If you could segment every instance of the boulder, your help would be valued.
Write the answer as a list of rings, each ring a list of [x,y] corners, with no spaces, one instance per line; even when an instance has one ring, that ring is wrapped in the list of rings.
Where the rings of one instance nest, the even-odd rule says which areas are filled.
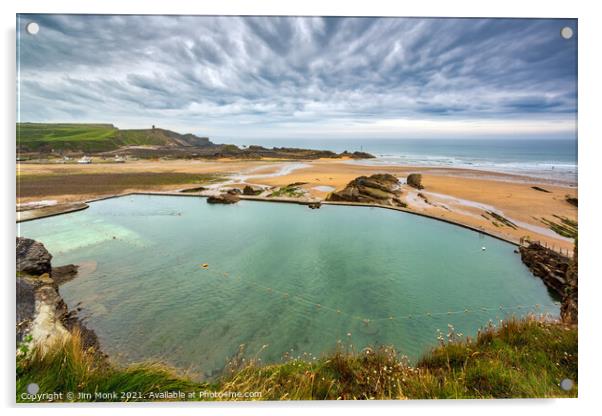
[[[16,272],[36,276],[51,272],[51,262],[52,256],[46,249],[43,244],[31,239],[21,237],[17,237],[16,242]]]
[[[251,196],[255,196],[261,194],[262,190],[263,189],[256,189],[251,186],[247,185],[243,188],[243,195]]]
[[[422,180],[422,175],[417,173],[413,173],[408,175],[407,180],[407,184],[417,189],[424,189],[424,187],[421,182]]]
[[[401,194],[399,181],[395,176],[388,174],[375,174],[368,177],[361,176],[353,180],[342,190],[337,192],[333,192],[327,197],[327,201],[373,203],[382,205],[399,206],[406,206],[399,198]]]
[[[59,285],[75,278],[78,272],[79,266],[72,264],[56,267],[52,267],[51,272],[51,277],[57,285]]]
[[[227,193],[223,193],[219,195],[209,196],[207,199],[207,203],[214,204],[232,204],[237,203],[240,199],[238,195],[231,194]]]

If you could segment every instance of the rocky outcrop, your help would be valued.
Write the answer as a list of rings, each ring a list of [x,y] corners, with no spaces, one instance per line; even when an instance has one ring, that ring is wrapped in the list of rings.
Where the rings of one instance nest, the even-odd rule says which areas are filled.
[[[79,266],[72,264],[56,267],[52,267],[51,272],[51,277],[56,285],[60,285],[66,282],[71,280],[76,277],[78,272]]]
[[[422,184],[422,175],[417,173],[413,173],[408,175],[406,181],[408,185],[413,187],[417,189],[424,189],[424,187]]]
[[[521,245],[520,252],[522,261],[531,271],[534,275],[540,277],[546,285],[560,296],[564,296],[566,284],[566,275],[570,260],[569,258],[560,254],[537,243],[531,243],[526,247]]]
[[[35,306],[35,295],[38,288],[42,286],[41,282],[37,279],[26,277],[18,277],[16,281],[16,335],[17,343],[21,342],[28,331],[34,318]]]
[[[64,326],[62,320],[67,312],[67,308],[58,292],[58,284],[51,278],[49,273],[44,273],[38,276],[21,274],[17,276],[16,307],[17,311],[16,320],[16,335],[17,343],[24,341],[26,336],[30,336],[32,344],[44,349],[56,342],[63,340],[69,335],[67,330]]]
[[[546,285],[553,290],[561,297],[562,301],[560,314],[563,322],[570,324],[577,324],[578,318],[578,245],[576,238],[573,257],[572,259],[547,248],[538,243],[531,243],[526,247],[520,246],[521,259],[527,265],[534,275],[540,277]]]
[[[44,352],[54,343],[63,341],[70,337],[70,330],[76,329],[84,335],[84,346],[89,347],[98,347],[98,341],[94,333],[86,328],[76,316],[76,311],[69,312],[67,307],[59,293],[59,284],[71,279],[77,275],[78,266],[72,265],[57,267],[52,267],[51,262],[52,256],[40,242],[26,238],[16,238],[17,251],[16,260],[17,265],[16,290],[16,343],[27,342]]]
[[[56,343],[62,342],[70,336],[69,332],[63,324],[63,319],[69,310],[53,284],[44,284],[35,291],[35,307],[33,319],[29,332],[33,343],[44,352],[46,350]]]
[[[399,199],[401,194],[399,181],[395,176],[388,174],[375,174],[369,177],[361,176],[351,181],[342,191],[333,192],[327,197],[326,201],[369,203],[404,207],[407,205]]]
[[[250,196],[255,196],[261,194],[261,192],[264,190],[260,189],[256,189],[253,187],[249,185],[246,185],[243,189],[243,195]]]
[[[576,238],[573,257],[570,262],[565,277],[566,284],[561,309],[561,316],[564,322],[572,324],[577,324],[578,320],[578,241]]]
[[[359,151],[351,152],[345,151],[341,153],[340,152],[339,157],[349,157],[353,159],[366,159],[375,158],[375,156],[371,154],[364,152]]]
[[[31,239],[21,237],[17,237],[16,242],[16,272],[32,275],[40,275],[51,272],[51,262],[52,256],[46,249],[43,244]]]
[[[240,199],[238,195],[227,193],[222,193],[222,194],[210,196],[207,199],[207,203],[214,204],[233,204],[239,202]]]

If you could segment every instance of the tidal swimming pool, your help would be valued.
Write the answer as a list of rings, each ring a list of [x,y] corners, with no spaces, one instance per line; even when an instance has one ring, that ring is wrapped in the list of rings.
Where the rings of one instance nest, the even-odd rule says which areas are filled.
[[[318,356],[335,348],[338,341],[357,350],[367,346],[391,345],[414,360],[437,343],[437,330],[447,333],[449,323],[463,334],[472,335],[489,321],[530,312],[559,314],[559,304],[553,300],[541,280],[533,276],[523,264],[511,244],[451,224],[401,212],[377,208],[330,206],[313,211],[302,205],[243,201],[235,205],[211,205],[199,197],[134,195],[94,202],[84,211],[19,224],[19,235],[41,241],[53,255],[53,265],[82,264],[82,275],[60,287],[60,293],[70,308],[81,306],[80,316],[98,336],[103,350],[119,363],[160,360],[202,378],[216,375],[242,349],[245,356],[258,356],[264,362],[280,362],[284,354]]]

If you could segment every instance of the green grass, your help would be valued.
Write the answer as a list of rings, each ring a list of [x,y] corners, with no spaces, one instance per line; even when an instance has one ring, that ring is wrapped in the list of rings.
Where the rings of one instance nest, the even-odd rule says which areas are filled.
[[[22,152],[35,152],[39,151],[48,152],[52,151],[56,152],[69,151],[98,152],[114,150],[121,146],[160,145],[167,145],[171,141],[163,129],[121,130],[110,124],[66,124],[44,123],[17,123],[17,149]]]
[[[33,123],[17,123],[17,145],[18,149],[29,151],[68,150],[101,151],[110,150],[116,147],[114,140],[117,135],[118,129],[109,124],[55,124]]]
[[[291,185],[284,186],[269,194],[268,197],[283,197],[298,198],[303,196],[304,194],[303,190],[299,188],[297,184],[289,184]]]
[[[492,211],[487,211],[487,214],[494,218],[494,219],[498,221],[492,221],[495,226],[499,228],[499,224],[497,222],[514,229],[517,229],[517,226],[511,221],[501,215],[498,214]]]
[[[116,136],[116,144],[124,146],[128,145],[130,146],[167,145],[169,142],[169,138],[164,134],[163,130],[157,129],[152,130],[146,129],[140,129],[138,130],[119,130]]]
[[[573,239],[577,238],[578,228],[578,223],[566,217],[562,217],[557,215],[552,215],[560,222],[549,220],[545,218],[541,218],[541,222],[548,226],[551,230],[562,236]]]
[[[31,354],[17,359],[17,401],[27,401],[21,396],[29,383],[34,382],[40,386],[40,392],[89,392],[140,392],[139,396],[128,398],[133,401],[147,400],[150,392],[160,393],[178,391],[188,394],[202,390],[216,392],[260,392],[262,400],[367,399],[491,398],[526,397],[577,397],[577,328],[559,323],[529,317],[521,320],[512,319],[504,322],[497,328],[491,325],[481,330],[474,340],[461,338],[451,327],[448,334],[439,338],[441,345],[428,353],[414,366],[391,347],[383,347],[377,350],[365,349],[361,353],[339,345],[335,351],[316,360],[287,359],[281,364],[261,365],[253,358],[241,367],[229,367],[223,377],[211,383],[202,383],[178,376],[171,369],[159,364],[142,364],[121,368],[99,359],[94,351],[83,351],[77,334],[68,342],[53,349],[45,356],[34,350]],[[559,382],[567,377],[575,382],[575,388],[568,392],[560,389]],[[201,399],[196,395],[184,399],[196,400]],[[127,398],[118,397],[110,400],[121,401]]]

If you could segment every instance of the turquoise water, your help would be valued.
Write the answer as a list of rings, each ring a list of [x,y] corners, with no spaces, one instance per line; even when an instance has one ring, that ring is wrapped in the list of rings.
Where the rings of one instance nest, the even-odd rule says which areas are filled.
[[[53,264],[84,263],[84,275],[61,286],[60,291],[70,308],[80,305],[88,326],[95,330],[105,351],[121,363],[158,358],[200,377],[215,376],[244,343],[247,357],[257,355],[265,362],[279,362],[285,352],[295,356],[307,353],[317,356],[336,347],[337,340],[358,350],[368,345],[393,345],[413,359],[437,342],[437,329],[446,332],[449,322],[463,334],[473,334],[490,319],[501,319],[509,313],[526,314],[528,309],[498,309],[504,307],[541,304],[539,311],[558,315],[558,309],[540,279],[530,274],[510,244],[446,223],[396,211],[362,207],[325,206],[313,211],[302,205],[245,201],[229,206],[207,204],[204,198],[135,195],[95,202],[85,211],[20,224],[20,235],[42,241],[54,255]]]

